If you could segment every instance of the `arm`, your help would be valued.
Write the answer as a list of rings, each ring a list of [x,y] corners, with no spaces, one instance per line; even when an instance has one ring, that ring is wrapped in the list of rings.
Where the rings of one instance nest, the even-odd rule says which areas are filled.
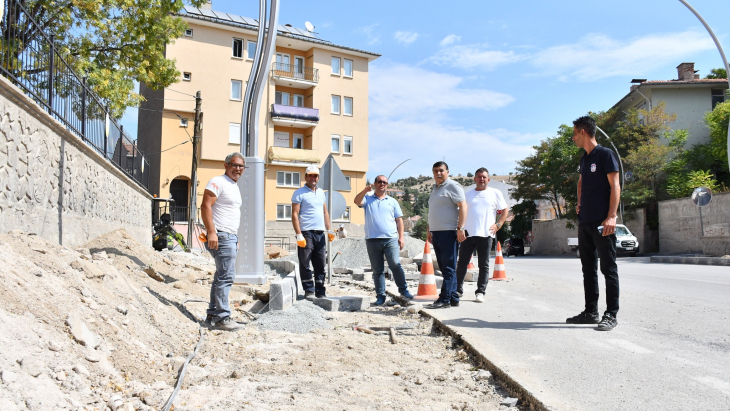
[[[402,217],[398,217],[394,220],[396,220],[397,229],[398,233],[398,241],[400,249],[402,251],[405,245],[404,236],[404,226]]]
[[[325,225],[326,231],[330,231],[331,230],[330,225],[330,218],[327,207],[326,202],[323,206],[324,221]]]
[[[218,241],[217,232],[213,221],[212,206],[217,201],[217,197],[212,191],[205,189],[203,199],[201,205],[201,216],[207,232],[208,246],[210,249],[217,250],[218,246]]]
[[[292,223],[294,230],[297,235],[301,234],[300,224],[299,219],[299,215],[301,204],[293,203],[292,204],[292,208],[291,215]]]
[[[459,209],[459,213],[458,218],[457,227],[463,227],[465,223],[467,215],[467,205],[466,200],[463,200],[459,202],[458,201],[457,205]],[[457,229],[457,241],[461,243],[466,239],[465,232]]]
[[[432,243],[432,237],[428,223],[427,225],[427,242]]]
[[[366,196],[368,192],[370,192],[372,189],[370,184],[368,184],[361,192],[357,194],[354,200],[355,205],[359,206],[360,208],[363,204],[364,197]]]
[[[499,220],[496,224],[493,225],[489,228],[490,232],[495,233],[503,227],[503,226],[506,221],[508,217],[509,211],[509,207],[506,208],[501,210],[501,212]]]
[[[620,185],[618,172],[612,172],[607,175],[611,189],[611,193],[608,218],[602,223],[603,227],[603,236],[607,236],[615,233],[617,212],[620,199]]]
[[[580,212],[581,191],[582,177],[583,176],[579,176],[579,178],[577,186],[577,198],[576,213],[579,214]]]

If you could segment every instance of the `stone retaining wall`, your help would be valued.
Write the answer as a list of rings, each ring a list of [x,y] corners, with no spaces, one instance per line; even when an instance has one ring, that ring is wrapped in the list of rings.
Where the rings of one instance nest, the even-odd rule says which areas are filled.
[[[659,220],[659,244],[661,253],[696,252],[703,252],[704,248],[701,230],[698,207],[696,207],[689,197],[658,202]],[[717,193],[713,195],[711,203],[702,209],[705,232],[705,236],[712,237],[726,237],[730,240],[730,193]]]
[[[53,118],[3,77],[0,77],[0,233],[16,229],[38,235],[47,240],[69,246],[81,245],[94,238],[123,227],[137,241],[145,245],[151,245],[151,196],[110,162]]]

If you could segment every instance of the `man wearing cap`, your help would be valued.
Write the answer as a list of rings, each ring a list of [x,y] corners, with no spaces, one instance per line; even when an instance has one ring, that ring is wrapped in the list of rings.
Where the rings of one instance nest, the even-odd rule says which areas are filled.
[[[404,272],[400,264],[399,251],[403,249],[405,244],[404,235],[404,228],[402,218],[403,214],[398,201],[387,195],[386,191],[388,184],[387,177],[380,175],[375,178],[375,187],[373,195],[367,195],[372,189],[369,184],[355,197],[354,201],[357,206],[365,210],[365,232],[367,252],[371,263],[376,294],[376,305],[383,305],[386,300],[384,268],[384,257],[387,261],[389,269],[393,272],[393,276],[400,293],[403,297],[410,300],[414,296],[408,291]]]
[[[329,241],[334,240],[334,233],[325,233],[331,229],[324,191],[317,187],[319,176],[319,170],[316,166],[312,165],[305,170],[305,185],[294,192],[292,196],[292,222],[297,241],[300,278],[307,299],[326,297],[325,277],[326,241],[325,235],[329,234]],[[310,261],[314,269],[314,279],[312,269],[310,269]]]
[[[457,281],[455,272],[459,243],[466,239],[464,226],[467,215],[467,208],[464,191],[460,184],[450,179],[448,165],[442,161],[434,163],[432,170],[434,178],[436,183],[429,197],[428,229],[428,241],[432,243],[439,267],[442,273],[443,281],[442,288],[438,299],[425,307],[432,309],[439,309],[459,306],[459,296],[457,292]]]

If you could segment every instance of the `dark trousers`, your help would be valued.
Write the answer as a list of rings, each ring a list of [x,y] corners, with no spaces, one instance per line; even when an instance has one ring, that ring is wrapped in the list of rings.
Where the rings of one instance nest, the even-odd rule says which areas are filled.
[[[324,231],[302,231],[302,234],[306,240],[306,247],[298,247],[299,270],[302,286],[305,292],[315,292],[316,295],[324,295],[326,291],[325,285],[326,243],[325,235]],[[310,268],[310,261],[314,269],[314,280],[313,277],[313,272]]]
[[[456,270],[457,280],[457,292],[463,294],[463,284],[466,274],[468,265],[475,249],[477,253],[479,273],[477,284],[476,294],[485,294],[488,281],[489,269],[489,261],[493,238],[491,237],[467,237],[459,246],[458,262]]]
[[[448,231],[431,231],[434,252],[443,278],[443,282],[441,291],[438,300],[442,302],[448,303],[452,301],[458,302],[459,298],[456,292],[457,283],[455,270],[459,245],[457,238],[456,230]]]
[[[602,222],[594,222],[592,223],[580,223],[578,227],[578,233],[579,249],[584,282],[585,304],[585,311],[592,313],[598,312],[599,289],[597,273],[598,267],[598,259],[600,256],[600,269],[605,278],[606,290],[606,312],[616,316],[619,309],[619,281],[616,260],[616,235],[602,236],[597,228]]]

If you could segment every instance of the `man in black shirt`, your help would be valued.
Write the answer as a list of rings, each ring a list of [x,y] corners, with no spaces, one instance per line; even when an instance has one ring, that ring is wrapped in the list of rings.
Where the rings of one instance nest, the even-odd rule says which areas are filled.
[[[616,261],[616,237],[615,233],[617,210],[620,198],[619,167],[614,152],[598,144],[595,139],[596,123],[590,116],[583,116],[574,121],[574,131],[572,139],[578,147],[583,148],[585,152],[580,161],[580,175],[578,183],[578,202],[576,209],[579,219],[578,233],[579,249],[584,280],[585,310],[576,316],[566,319],[567,324],[598,324],[597,330],[609,331],[617,325],[616,317],[619,307],[619,282]],[[598,264],[598,257],[600,257],[600,267],[606,283],[606,296],[607,308],[599,323],[598,307],[599,291],[597,274]]]

